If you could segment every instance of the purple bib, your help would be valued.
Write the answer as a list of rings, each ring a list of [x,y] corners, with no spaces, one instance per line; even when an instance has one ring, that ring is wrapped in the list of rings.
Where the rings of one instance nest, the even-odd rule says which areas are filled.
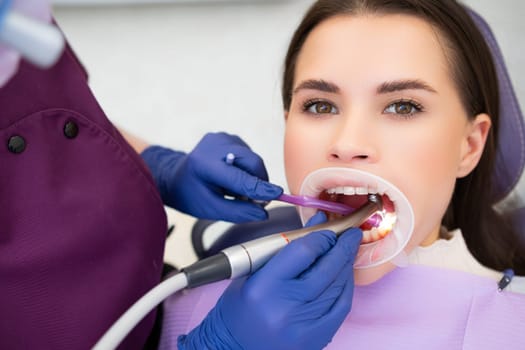
[[[92,347],[120,315],[145,293],[160,282],[163,260],[163,250],[167,224],[163,206],[152,179],[142,161],[106,118],[87,85],[87,76],[69,47],[57,65],[50,70],[42,71],[22,63],[18,73],[0,92],[0,349],[84,349]],[[124,348],[141,348],[151,330],[154,319],[153,312],[133,331],[123,344]]]
[[[399,268],[375,283],[368,286],[359,286],[355,288],[352,310],[326,349],[367,349],[440,350],[525,349],[525,336],[523,332],[525,323],[525,295],[507,292],[498,292],[496,282],[490,279],[457,271],[414,265],[404,268]],[[165,301],[163,331],[160,349],[176,349],[177,336],[186,334],[200,323],[219,298],[230,281],[224,281],[191,290],[185,290],[172,296]]]

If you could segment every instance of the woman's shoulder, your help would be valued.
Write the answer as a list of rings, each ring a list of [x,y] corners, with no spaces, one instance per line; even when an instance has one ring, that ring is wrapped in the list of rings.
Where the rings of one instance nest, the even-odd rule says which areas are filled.
[[[426,247],[417,247],[408,255],[409,264],[414,265],[435,267],[465,272],[470,274],[488,278],[498,282],[504,277],[503,271],[497,271],[484,266],[479,262],[475,258],[470,252],[464,240],[461,230],[457,229],[449,232],[449,239],[439,239],[431,245]],[[525,294],[525,276],[515,276],[504,290],[516,293]]]

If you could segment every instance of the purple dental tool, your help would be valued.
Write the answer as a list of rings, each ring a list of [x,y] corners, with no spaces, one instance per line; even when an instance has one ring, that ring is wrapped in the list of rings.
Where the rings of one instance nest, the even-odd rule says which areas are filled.
[[[357,210],[342,203],[335,202],[322,200],[317,198],[303,195],[292,195],[283,193],[277,200],[295,205],[297,205],[310,208],[314,208],[342,215],[347,215]],[[376,213],[369,218],[366,222],[373,227],[378,227],[382,219],[381,215]]]
[[[343,215],[351,214],[355,209],[346,205],[341,203],[322,200],[317,198],[303,195],[292,195],[283,193],[277,200],[300,206],[319,209]]]
[[[322,200],[317,198],[303,195],[292,195],[283,193],[277,200],[291,204],[305,207],[318,209],[342,215],[347,215],[355,211],[356,209],[341,203]],[[375,213],[366,222],[372,227],[378,227],[382,220],[381,214]],[[224,160],[228,165],[233,165],[236,157],[234,153],[229,152],[225,157]],[[267,206],[268,202],[255,200],[254,202],[258,203],[263,206]]]

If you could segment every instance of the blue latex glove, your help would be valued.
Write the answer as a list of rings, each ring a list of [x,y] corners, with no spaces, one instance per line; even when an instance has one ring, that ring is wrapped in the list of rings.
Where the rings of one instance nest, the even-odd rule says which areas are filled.
[[[329,343],[351,309],[354,285],[353,278],[353,264],[362,236],[361,230],[353,228],[344,233],[338,240],[332,231],[319,231],[292,242],[271,259],[258,271],[248,278],[234,280],[201,324],[187,335],[180,336],[178,340],[178,350],[216,349],[262,349],[266,350],[321,349]],[[319,213],[310,220],[309,225],[319,224],[327,219],[323,213]]]
[[[205,135],[191,153],[187,154],[156,146],[147,147],[141,154],[151,171],[158,187],[162,198],[165,204],[175,209],[193,216],[205,219],[239,222],[267,219],[267,213],[262,206],[246,199],[268,201],[276,198],[283,192],[282,188],[268,182],[268,175],[262,159],[252,151],[242,139],[237,136],[222,133],[210,133]],[[225,158],[228,153],[232,153],[236,156],[232,165],[226,163]]]

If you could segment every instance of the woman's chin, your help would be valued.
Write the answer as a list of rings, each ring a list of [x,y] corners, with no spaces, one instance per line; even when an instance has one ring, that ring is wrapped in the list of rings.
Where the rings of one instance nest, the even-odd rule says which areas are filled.
[[[355,285],[360,285],[362,286],[371,284],[377,281],[396,268],[397,266],[390,262],[386,262],[386,263],[373,267],[361,269],[354,269],[354,281]]]

